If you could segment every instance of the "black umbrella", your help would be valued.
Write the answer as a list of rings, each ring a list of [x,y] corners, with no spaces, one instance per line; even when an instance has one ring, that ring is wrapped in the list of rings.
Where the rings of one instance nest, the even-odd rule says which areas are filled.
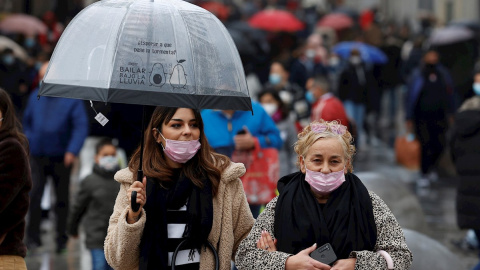
[[[175,107],[245,110],[252,110],[251,103],[241,62],[235,45],[223,24],[211,13],[199,7],[180,0],[103,0],[88,6],[71,21],[57,44],[38,95],[120,103]],[[141,181],[143,177],[141,156],[138,180]],[[139,207],[132,198],[132,208],[135,212]],[[141,151],[143,155],[143,133],[145,124],[143,122]]]

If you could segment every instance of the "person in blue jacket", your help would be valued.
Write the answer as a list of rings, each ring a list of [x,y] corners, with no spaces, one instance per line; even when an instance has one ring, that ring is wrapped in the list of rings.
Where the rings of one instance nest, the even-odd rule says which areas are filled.
[[[205,124],[204,128],[205,134],[212,148],[217,152],[225,155],[231,157],[234,150],[252,150],[255,146],[255,139],[257,139],[261,148],[272,148],[281,149],[283,142],[280,136],[280,133],[274,122],[259,103],[252,101],[253,115],[251,111],[215,110],[203,110],[201,114]],[[260,211],[261,205],[252,205],[251,203],[250,208],[255,219]]]
[[[67,238],[66,230],[69,202],[69,188],[71,168],[83,145],[85,139],[89,133],[89,124],[84,104],[81,100],[49,97],[42,97],[37,101],[38,88],[31,93],[23,118],[24,131],[29,141],[31,162],[31,169],[33,184],[33,188],[30,194],[31,201],[29,215],[29,222],[27,228],[27,247],[32,248],[41,246],[40,233],[41,211],[41,201],[47,176],[52,176],[54,182],[56,202],[54,208],[56,215],[56,246],[57,253],[65,249]],[[42,78],[48,66],[48,61],[40,70],[39,74]]]

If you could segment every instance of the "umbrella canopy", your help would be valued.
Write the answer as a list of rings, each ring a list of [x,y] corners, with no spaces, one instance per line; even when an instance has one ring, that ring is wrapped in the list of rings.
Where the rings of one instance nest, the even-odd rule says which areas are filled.
[[[64,97],[98,101],[159,106],[242,110],[251,110],[251,102],[240,57],[233,41],[223,24],[211,13],[202,8],[180,0],[103,0],[88,6],[71,21],[57,44],[38,95],[45,96]]]
[[[364,30],[368,29],[373,22],[375,17],[375,15],[373,11],[371,10],[366,10],[362,12],[359,19],[359,23],[362,29]]]
[[[27,61],[29,56],[28,55],[24,48],[12,40],[4,36],[0,36],[0,51],[2,51],[7,48],[12,49],[14,56],[23,61]]]
[[[360,42],[341,42],[332,48],[333,52],[340,56],[344,58],[348,58],[352,50],[355,49],[359,50],[363,61],[371,63],[380,64],[384,64],[388,62],[387,56],[379,49],[373,46]]]
[[[331,28],[335,30],[340,30],[352,27],[354,23],[354,21],[348,16],[342,13],[333,13],[326,15],[319,20],[317,24],[318,27],[327,27]]]
[[[249,24],[253,27],[269,31],[280,31],[293,32],[303,30],[305,26],[303,22],[298,19],[291,13],[287,11],[271,9],[267,9],[257,13],[249,20]]]
[[[464,27],[452,26],[447,27],[439,29],[435,29],[431,35],[429,41],[430,45],[439,46],[451,44],[468,40],[474,38],[474,32]]]
[[[0,31],[7,33],[20,33],[26,35],[30,35],[45,34],[47,31],[47,26],[40,20],[36,17],[24,14],[15,14],[8,16],[0,22]]]

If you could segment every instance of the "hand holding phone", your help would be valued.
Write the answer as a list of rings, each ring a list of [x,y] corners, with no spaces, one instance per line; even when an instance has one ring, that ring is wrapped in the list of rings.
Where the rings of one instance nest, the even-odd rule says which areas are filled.
[[[242,129],[238,131],[236,135],[242,135],[247,133],[245,129]]]
[[[311,253],[310,252],[310,257],[320,262],[325,264],[332,265],[337,259],[337,257],[332,247],[329,243],[327,243],[318,248]]]

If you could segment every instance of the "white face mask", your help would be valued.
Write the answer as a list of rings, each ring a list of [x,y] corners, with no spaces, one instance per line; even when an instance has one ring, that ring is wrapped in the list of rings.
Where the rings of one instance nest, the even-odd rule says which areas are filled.
[[[99,159],[99,166],[105,170],[110,172],[117,171],[119,168],[119,164],[118,159],[114,156],[105,156]]]
[[[264,103],[266,104],[262,104],[262,106],[269,116],[272,116],[278,109],[278,105],[273,103]]]
[[[355,65],[357,65],[361,63],[361,58],[358,56],[353,56],[350,58],[350,62]]]
[[[315,56],[316,55],[315,50],[311,49],[307,49],[309,50],[306,50],[305,55],[308,59],[313,59]]]
[[[337,57],[333,57],[329,59],[329,65],[332,66],[337,66],[340,62],[339,58]]]

